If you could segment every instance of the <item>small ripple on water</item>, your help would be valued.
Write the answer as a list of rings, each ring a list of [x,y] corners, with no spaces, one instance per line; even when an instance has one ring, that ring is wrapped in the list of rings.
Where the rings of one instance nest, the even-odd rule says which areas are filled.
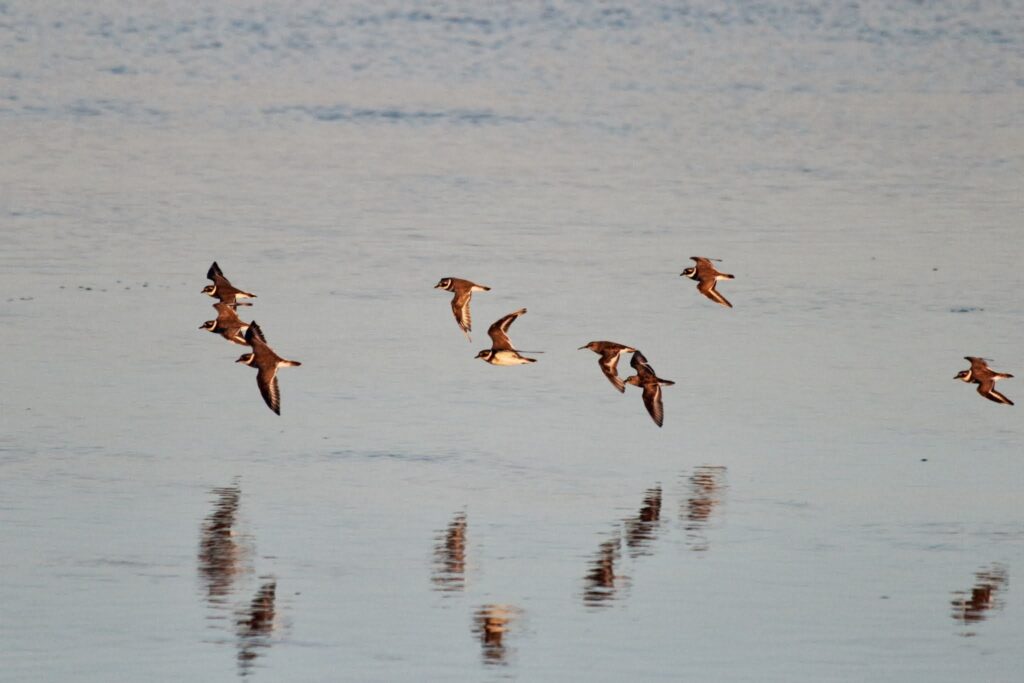
[[[355,107],[344,105],[286,105],[263,108],[263,114],[271,118],[279,116],[309,118],[323,122],[377,122],[414,125],[442,123],[451,124],[484,125],[497,125],[530,123],[529,118],[501,114],[488,110],[465,109],[411,110],[392,108],[377,108]]]
[[[446,454],[414,453],[391,451],[363,451],[344,449],[329,452],[324,457],[328,459],[355,459],[376,460],[380,459],[413,462],[438,463],[454,459],[456,455]]]

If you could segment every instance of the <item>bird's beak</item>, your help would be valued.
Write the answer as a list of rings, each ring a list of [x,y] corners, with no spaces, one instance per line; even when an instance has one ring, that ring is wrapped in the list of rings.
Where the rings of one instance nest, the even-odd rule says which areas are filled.
[[[202,325],[197,328],[201,330],[205,328],[205,325]]]
[[[587,348],[587,346],[582,346],[577,349],[579,350],[583,350]]]
[[[235,361],[237,363],[242,362],[242,360],[244,359],[240,358]]]

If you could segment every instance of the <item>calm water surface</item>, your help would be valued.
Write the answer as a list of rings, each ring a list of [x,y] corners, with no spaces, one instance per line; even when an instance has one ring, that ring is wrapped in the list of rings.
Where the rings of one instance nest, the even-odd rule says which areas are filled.
[[[1024,16],[1019,3],[891,2],[470,3],[0,2],[0,341],[0,419],[0,681],[428,680],[1017,681],[1024,602],[1014,578],[1024,565],[1024,427],[1019,408],[992,404],[952,377],[975,354],[1016,375],[999,389],[1024,401],[1022,231]],[[196,328],[215,313],[200,291],[215,258],[234,283],[259,295],[241,317],[258,321],[275,350],[304,364],[281,370],[282,417],[263,406],[252,369],[231,362],[244,350]],[[633,387],[618,395],[581,345],[600,338],[638,346],[664,378],[665,428],[654,427]],[[511,339],[544,355],[530,367],[494,368],[473,359],[492,320],[525,306]],[[473,297],[474,341],[467,344],[434,282],[451,274],[491,286]],[[692,254],[721,258],[732,311],[712,304],[679,274]]]

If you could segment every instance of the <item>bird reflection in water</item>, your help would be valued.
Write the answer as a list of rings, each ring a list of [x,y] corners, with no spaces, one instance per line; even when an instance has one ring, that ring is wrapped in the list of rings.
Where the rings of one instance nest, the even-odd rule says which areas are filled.
[[[461,591],[464,587],[467,519],[464,511],[456,515],[445,530],[437,534],[434,550],[434,571],[432,579],[436,590],[444,592],[452,592]]]
[[[647,490],[640,510],[636,516],[624,520],[624,530],[626,541],[632,557],[649,554],[649,546],[655,537],[660,520],[660,516],[662,497],[662,490],[660,485]]]
[[[583,597],[584,604],[589,607],[600,607],[608,604],[615,599],[618,588],[624,583],[626,577],[617,575],[615,565],[619,558],[620,540],[617,532],[615,537],[602,543],[595,558],[591,563],[590,570],[585,577]]]
[[[641,556],[650,554],[649,546],[655,539],[660,522],[662,499],[662,490],[660,484],[646,490],[640,510],[636,515],[623,520],[621,530],[616,530],[613,537],[601,543],[595,558],[590,562],[589,570],[584,577],[583,602],[588,607],[601,607],[610,605],[617,596],[620,589],[629,586],[629,577],[621,573],[617,568],[620,558],[621,539],[623,536],[631,558],[635,559]]]
[[[235,527],[241,492],[237,481],[228,487],[213,489],[212,493],[216,496],[213,512],[205,519],[201,531],[198,555],[198,570],[206,592],[207,599],[212,606],[225,605],[235,578],[245,570],[242,561],[245,554]]]
[[[721,495],[726,487],[725,475],[727,469],[722,466],[706,466],[698,466],[688,478],[688,497],[681,510],[681,515],[687,535],[687,544],[692,550],[700,552],[708,550],[709,545],[704,532],[710,521],[713,511],[721,502]]]
[[[509,625],[522,611],[512,605],[488,604],[478,609],[474,615],[473,631],[479,637],[482,648],[482,656],[484,664],[497,665],[503,665],[507,663],[508,650],[504,641]]]
[[[952,617],[964,625],[974,624],[985,620],[989,611],[993,609],[1001,609],[1002,602],[998,595],[1004,591],[1008,584],[1008,571],[1004,565],[996,563],[987,568],[975,573],[976,581],[969,594],[963,591],[957,591],[953,593],[955,597],[952,601]],[[966,632],[962,635],[971,636],[974,632]]]
[[[238,640],[238,659],[239,671],[242,676],[249,675],[260,650],[269,647],[271,643],[270,638],[273,632],[275,621],[276,580],[270,577],[263,577],[264,581],[248,607],[240,616],[236,622],[236,629]]]

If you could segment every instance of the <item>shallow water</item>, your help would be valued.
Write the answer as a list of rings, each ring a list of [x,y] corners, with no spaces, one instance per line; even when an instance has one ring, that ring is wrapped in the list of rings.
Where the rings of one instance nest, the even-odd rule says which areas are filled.
[[[992,404],[952,377],[973,354],[1022,377],[1021,218],[1024,16],[1016,4],[697,2],[632,6],[590,2],[371,4],[290,3],[0,3],[0,237],[1,384],[0,680],[647,680],[1016,680],[1024,607],[1013,577],[1024,561],[1020,408]],[[215,313],[200,291],[215,258],[233,283],[259,295],[241,317],[258,321],[276,351],[304,365],[281,370],[282,417],[262,405],[252,369],[231,363],[243,350],[196,328]],[[634,388],[619,396],[581,345],[596,338],[636,345],[666,379],[664,429],[653,426]],[[510,335],[521,348],[545,351],[531,367],[496,368],[473,359],[492,320],[525,306]],[[736,308],[715,306],[679,275],[692,253],[715,257],[737,278],[718,287]],[[473,296],[473,344],[459,333],[437,279],[453,274],[493,287]],[[1011,399],[1024,396],[1011,379],[998,385]]]

